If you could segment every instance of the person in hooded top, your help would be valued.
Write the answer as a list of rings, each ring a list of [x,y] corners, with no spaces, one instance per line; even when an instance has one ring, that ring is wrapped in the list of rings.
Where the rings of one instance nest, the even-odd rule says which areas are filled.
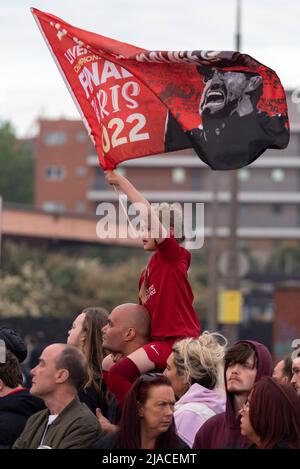
[[[189,447],[192,447],[196,433],[206,420],[215,415],[224,412],[226,403],[224,387],[224,362],[225,348],[227,344],[227,340],[219,334],[206,331],[197,339],[190,338],[184,339],[174,344],[172,354],[168,357],[167,366],[164,373],[170,380],[176,396],[179,400],[176,402],[174,416],[177,433],[180,438],[187,443]]]
[[[273,368],[272,358],[267,348],[261,343],[249,340],[240,340],[228,349],[225,355],[225,382],[227,398],[225,412],[215,415],[204,423],[197,433],[195,439],[193,446],[194,449],[214,449],[247,448],[251,445],[248,439],[240,433],[240,414],[239,412],[247,400],[250,392],[253,387],[255,382],[259,381],[263,376],[272,376]]]
[[[300,407],[299,400],[295,391],[291,385],[283,383],[274,378],[264,377],[254,385],[247,402],[240,411],[241,417],[241,434],[247,437],[252,444],[250,449],[300,449]]]

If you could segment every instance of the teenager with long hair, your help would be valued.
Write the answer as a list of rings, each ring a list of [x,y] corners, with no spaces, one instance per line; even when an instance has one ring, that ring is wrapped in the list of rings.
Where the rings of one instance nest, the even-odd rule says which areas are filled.
[[[83,389],[79,393],[80,400],[86,404],[95,415],[96,413],[96,408],[100,408],[103,414],[107,415],[107,389],[102,377],[102,364],[105,354],[102,345],[102,328],[108,323],[108,313],[104,308],[96,307],[89,307],[84,309],[74,320],[71,328],[68,333],[67,343],[80,349],[84,354],[87,360],[88,372],[88,379]]]
[[[183,226],[180,210],[163,203],[155,210],[136,188],[123,176],[113,171],[105,171],[107,181],[124,192],[139,212],[146,227],[142,234],[143,250],[154,253],[141,275],[139,283],[139,301],[146,307],[149,312],[151,324],[151,341],[116,364],[106,362],[105,367],[108,371],[108,383],[111,390],[117,397],[121,404],[132,383],[140,374],[145,373],[153,369],[164,369],[169,355],[175,342],[185,337],[198,337],[200,333],[200,327],[199,320],[193,306],[193,293],[188,278],[188,271],[191,259],[190,253],[178,243],[184,239]]]

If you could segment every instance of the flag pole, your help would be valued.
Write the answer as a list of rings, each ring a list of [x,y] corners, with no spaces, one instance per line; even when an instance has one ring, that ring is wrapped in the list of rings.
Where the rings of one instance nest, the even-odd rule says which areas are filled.
[[[219,208],[218,191],[219,193],[219,176],[218,171],[211,171],[212,189],[211,215],[212,219],[211,224],[211,232],[209,244],[209,260],[208,283],[208,294],[207,305],[208,309],[207,324],[206,328],[210,331],[215,331],[217,326],[217,313],[218,285],[217,267],[218,245],[218,238]]]
[[[126,218],[128,222],[130,228],[134,237],[136,238],[137,236],[137,232],[133,226],[131,221],[128,215],[126,208],[122,202],[120,193],[116,186],[113,184],[112,183],[115,192],[117,196],[119,202]]]

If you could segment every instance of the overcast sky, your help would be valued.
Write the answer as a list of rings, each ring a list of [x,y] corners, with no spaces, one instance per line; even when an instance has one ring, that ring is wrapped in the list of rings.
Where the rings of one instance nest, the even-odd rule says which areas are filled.
[[[56,15],[72,25],[139,46],[151,50],[235,50],[235,16],[236,0],[72,0],[1,0],[0,33],[1,72],[0,77],[0,121],[7,120],[12,122],[19,136],[30,135],[34,128],[34,122],[39,117],[49,118],[66,117],[79,118],[78,112],[30,12],[31,6]],[[276,71],[285,87],[296,88],[300,87],[300,0],[242,0],[242,50]]]

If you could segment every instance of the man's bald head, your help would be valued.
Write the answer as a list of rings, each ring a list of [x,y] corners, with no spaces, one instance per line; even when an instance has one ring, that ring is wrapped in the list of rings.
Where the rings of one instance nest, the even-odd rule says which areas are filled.
[[[122,353],[126,355],[130,347],[130,354],[136,345],[136,349],[148,342],[150,337],[150,317],[147,309],[142,305],[130,303],[126,303],[118,306],[112,310],[108,318],[108,324],[102,329],[103,335],[103,347],[115,353]]]
[[[150,338],[150,318],[148,310],[142,305],[130,303],[126,303],[118,306],[113,310],[111,314],[117,315],[121,320],[124,326],[134,328],[139,336],[146,339]]]

